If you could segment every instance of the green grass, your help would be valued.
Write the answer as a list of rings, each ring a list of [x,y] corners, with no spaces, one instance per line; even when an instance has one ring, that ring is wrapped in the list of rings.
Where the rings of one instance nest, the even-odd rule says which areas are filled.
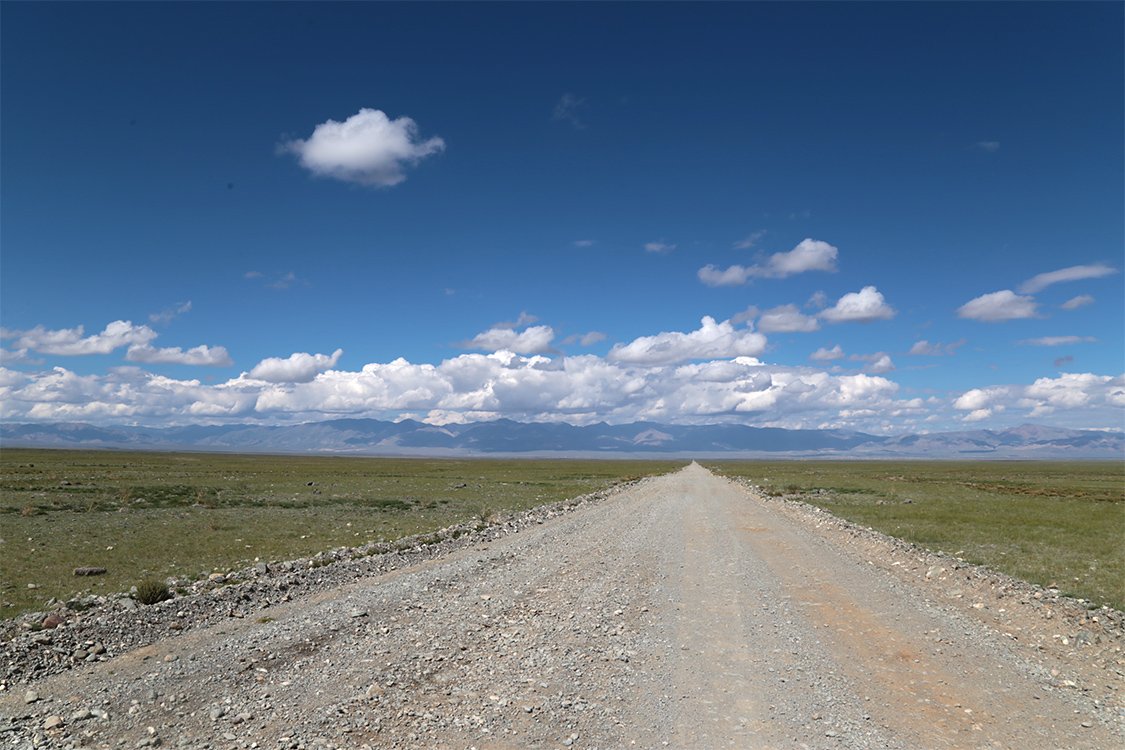
[[[449,525],[571,498],[643,476],[667,473],[683,466],[685,462],[409,459],[6,449],[0,455],[0,611],[6,617],[42,609],[51,597],[65,600],[81,593],[122,592],[148,578],[198,578],[202,572],[224,572],[254,563],[310,556],[324,550],[427,533]],[[73,577],[74,567],[106,567],[103,577]]]
[[[799,499],[825,509],[838,516],[938,552],[944,552],[1040,585],[1059,588],[1065,594],[1125,610],[1125,466],[1120,462],[899,462],[706,462],[714,472],[741,477],[775,495],[799,493]]]

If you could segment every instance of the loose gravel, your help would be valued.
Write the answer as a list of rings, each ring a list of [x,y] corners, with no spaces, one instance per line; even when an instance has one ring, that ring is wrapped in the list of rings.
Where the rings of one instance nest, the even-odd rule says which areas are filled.
[[[200,748],[718,748],[1108,748],[1124,746],[1122,615],[898,542],[798,502],[763,498],[751,485],[719,479],[694,464],[683,471],[617,490],[392,545],[347,549],[184,586],[191,594],[144,608],[116,600],[69,617],[58,629],[19,633],[3,645],[6,671],[0,688],[0,746],[57,748],[170,746]]]

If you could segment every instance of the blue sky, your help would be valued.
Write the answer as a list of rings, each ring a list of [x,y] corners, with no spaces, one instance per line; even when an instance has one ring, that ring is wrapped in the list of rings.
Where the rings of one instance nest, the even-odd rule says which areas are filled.
[[[7,421],[83,421],[101,424],[286,423],[348,416],[392,419],[722,422],[785,427],[841,427],[881,433],[1003,427],[1024,423],[1121,430],[1125,405],[1123,15],[1121,3],[524,3],[5,3],[0,10],[0,231],[1,417]]]

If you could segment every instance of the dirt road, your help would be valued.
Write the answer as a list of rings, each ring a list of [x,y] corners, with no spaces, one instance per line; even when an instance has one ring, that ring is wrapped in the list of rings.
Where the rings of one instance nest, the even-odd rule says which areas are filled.
[[[786,509],[693,465],[675,474],[650,480],[601,504],[436,560],[264,609],[255,618],[229,619],[100,663],[35,682],[36,701],[25,704],[24,686],[0,694],[0,745],[54,747],[179,746],[205,748],[425,747],[430,748],[1090,748],[1122,748],[1120,633],[1099,634],[1088,652],[1058,647],[1056,626],[1029,597],[988,600],[970,579],[959,583],[946,572],[910,573],[913,563],[811,514]]]

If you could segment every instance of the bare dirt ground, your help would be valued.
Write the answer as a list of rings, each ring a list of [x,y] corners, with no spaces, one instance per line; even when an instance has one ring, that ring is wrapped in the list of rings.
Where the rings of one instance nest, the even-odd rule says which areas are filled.
[[[1121,613],[1091,610],[1039,589],[895,542],[799,504],[771,501],[693,465],[546,523],[389,573],[363,576],[237,617],[217,617],[133,651],[29,682],[8,685],[0,695],[0,747],[365,748],[969,748],[1125,748]],[[137,611],[138,626],[153,614]]]

